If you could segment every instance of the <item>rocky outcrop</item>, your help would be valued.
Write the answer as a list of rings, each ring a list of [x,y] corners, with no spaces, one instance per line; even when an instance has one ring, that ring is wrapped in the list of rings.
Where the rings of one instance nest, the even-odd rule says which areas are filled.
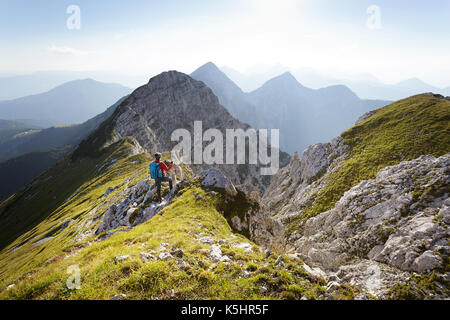
[[[345,281],[359,285],[369,292],[379,297],[384,297],[393,284],[407,282],[412,274],[427,274],[433,271],[445,273],[441,277],[449,277],[444,261],[450,252],[449,240],[450,208],[450,153],[438,158],[431,156],[424,156],[382,169],[375,179],[363,181],[346,192],[333,209],[322,213],[303,222],[300,228],[289,235],[289,242],[293,244],[297,253],[307,262],[317,265],[329,274],[335,274]],[[292,192],[292,200],[283,202],[278,214],[273,214],[281,221],[287,221],[298,208],[307,203],[314,190],[320,189],[320,184],[315,184],[313,177],[321,171],[328,171],[339,165],[339,157],[345,154],[345,147],[341,145],[334,154],[327,151],[327,145],[315,145],[308,150],[316,150],[314,160],[307,149],[301,159],[296,156],[285,170],[286,174],[283,178],[286,182],[280,181],[278,187],[269,188],[265,196],[275,194],[280,187],[287,186],[285,192]],[[264,199],[273,209],[286,194],[281,193],[280,198],[272,197]],[[294,184],[293,192],[288,189]]]
[[[371,111],[366,113],[365,114],[358,118],[356,122],[355,121],[355,125],[357,125],[362,122],[369,118],[376,113],[375,111]]]
[[[362,182],[345,193],[332,210],[320,214],[306,221],[301,232],[301,237],[294,242],[297,250],[309,259],[318,262],[327,269],[334,270],[343,264],[348,262],[355,256],[372,260],[390,265],[405,271],[424,273],[443,267],[442,260],[437,252],[448,255],[450,251],[448,241],[450,234],[448,227],[450,220],[450,188],[450,154],[437,158],[430,156],[423,156],[412,161],[403,162],[398,165],[385,168],[379,172],[376,179]]]
[[[450,101],[450,96],[444,96],[440,94],[436,94],[431,92],[427,93],[426,94],[428,95],[435,98],[442,99]]]
[[[250,239],[261,245],[263,245],[270,248],[282,239],[284,229],[280,222],[279,222],[266,212],[268,211],[264,209],[261,203],[260,193],[258,189],[250,185],[240,185],[236,187],[238,194],[236,197],[239,198],[239,194],[245,195],[245,200],[248,204],[241,207],[247,210],[242,214],[234,215],[231,219],[231,226],[236,230],[240,232],[247,231]]]
[[[146,177],[134,186],[126,189],[123,193],[124,194],[123,199],[117,201],[108,208],[99,227],[95,233],[97,234],[124,226],[135,226],[144,222],[151,218],[168,205],[170,197],[166,197],[162,203],[152,202],[153,196],[155,195],[156,189],[151,180]]]
[[[197,178],[201,179],[201,185],[204,187],[223,189],[230,195],[233,196],[237,194],[237,192],[234,186],[230,180],[217,169],[210,169],[200,173]]]
[[[218,191],[222,194],[221,198],[221,202],[218,209],[224,216],[235,231],[240,233],[259,244],[269,245],[283,235],[283,228],[280,223],[271,217],[261,205],[260,192],[258,188],[248,184],[235,186],[220,170],[214,169],[210,169],[200,173],[197,177],[203,187],[212,192]]]
[[[264,194],[263,203],[267,209],[273,216],[281,221],[287,221],[298,215],[300,210],[311,204],[314,200],[317,193],[325,186],[326,182],[318,179],[324,175],[331,173],[338,169],[341,162],[346,156],[346,152],[349,148],[343,142],[343,138],[339,136],[329,143],[321,143],[311,146],[304,151],[301,158],[296,153],[288,166],[279,170],[277,174],[273,176],[271,184]]]

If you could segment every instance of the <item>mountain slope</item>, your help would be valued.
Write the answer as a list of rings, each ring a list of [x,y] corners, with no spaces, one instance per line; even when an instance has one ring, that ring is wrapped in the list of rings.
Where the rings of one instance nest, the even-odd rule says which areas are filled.
[[[251,123],[253,127],[260,128],[256,121],[259,117],[255,106],[248,102],[243,91],[232,81],[216,66],[210,62],[195,70],[191,75],[191,77],[197,80],[202,81],[210,88],[212,89],[214,93],[218,98],[221,105],[225,106],[232,115],[241,121],[247,123]]]
[[[344,132],[330,143],[313,145],[304,152],[301,158],[295,155],[290,165],[283,169],[275,176],[263,199],[268,212],[284,225],[287,238],[306,261],[317,264],[329,273],[339,274],[369,290],[373,294],[383,298],[390,297],[405,298],[400,291],[410,285],[410,297],[422,298],[421,289],[437,298],[450,295],[443,287],[449,254],[448,242],[442,240],[448,237],[448,201],[450,136],[448,130],[450,115],[450,102],[441,96],[425,94],[402,100],[368,114],[360,119],[357,125]],[[428,287],[420,289],[416,282],[427,282]],[[436,271],[431,279],[427,270]],[[410,277],[412,272],[419,272],[419,276]],[[377,279],[370,278],[377,269]],[[399,291],[389,291],[395,285]],[[378,281],[375,286],[371,281]]]
[[[0,181],[3,181],[0,185],[0,201],[8,197],[30,182],[34,178],[56,163],[65,153],[69,152],[71,147],[67,146],[56,149],[52,149],[45,151],[35,151],[0,163]]]
[[[0,252],[1,299],[109,299],[113,297],[123,299],[292,299],[304,297],[308,299],[323,299],[333,296],[337,299],[351,298],[360,293],[359,289],[348,286],[339,286],[330,291],[325,288],[326,281],[319,276],[308,273],[297,257],[285,255],[280,258],[274,253],[262,254],[259,247],[240,234],[233,231],[227,221],[223,203],[227,196],[222,189],[216,188],[214,192],[193,179],[185,180],[172,196],[168,195],[166,204],[158,205],[149,200],[154,190],[149,189],[149,182],[146,178],[149,156],[144,153],[135,154],[135,140],[126,137],[103,149],[95,160],[76,161],[69,168],[64,160],[51,169],[24,192],[0,206],[0,218],[20,219],[27,216],[20,211],[26,200],[26,208],[36,208],[30,231],[23,234]],[[132,218],[134,212],[151,213],[155,206],[161,208],[146,220],[107,232],[95,232],[118,201],[125,204],[131,201],[129,208],[125,207],[128,218]],[[69,267],[78,267],[81,273],[80,290],[71,290],[66,287]],[[69,176],[75,177],[69,187],[61,182]],[[57,193],[54,200],[50,194],[49,189]],[[43,202],[49,202],[45,210],[40,207]]]
[[[334,86],[316,90],[303,87],[290,73],[286,73],[269,81],[260,88],[248,94],[248,99],[257,106],[260,113],[266,115],[265,124],[268,127],[280,128],[280,135],[283,143],[281,146],[292,152],[301,151],[313,143],[328,140],[353,123],[361,115],[368,111],[384,105],[383,101],[367,101],[361,100],[345,86]]]
[[[241,129],[246,130],[251,127],[236,119],[219,103],[218,99],[205,84],[177,71],[168,71],[150,79],[149,83],[135,90],[116,110],[111,117],[84,141],[80,145],[73,155],[73,159],[93,155],[106,145],[114,142],[123,137],[134,137],[142,148],[148,153],[153,154],[157,151],[170,150],[177,145],[179,141],[171,141],[172,133],[178,129],[186,129],[193,139],[194,121],[202,121],[203,132],[211,128],[219,130],[225,138],[227,129]],[[235,184],[250,183],[262,190],[269,184],[270,176],[262,176],[259,171],[260,165],[246,164],[235,166],[217,164],[212,166],[220,168]],[[280,156],[280,166],[287,164],[289,156],[281,151]],[[210,165],[205,164],[191,166],[195,172],[210,167]],[[207,146],[207,142],[203,140],[203,149]],[[248,150],[245,155],[248,157]],[[193,161],[193,154],[190,160]]]
[[[34,120],[40,123],[44,121],[48,123],[48,126],[55,125],[66,125],[84,122],[100,113],[104,111],[104,106],[111,105],[121,97],[128,94],[132,90],[117,84],[111,84],[98,82],[91,79],[85,79],[68,82],[44,93],[24,97],[13,100],[3,101],[0,102],[0,118],[9,120],[22,119]]]
[[[15,136],[15,135],[29,131],[34,129],[38,129],[40,127],[30,125],[23,123],[15,121],[7,120],[0,120],[0,143]]]
[[[214,166],[192,167],[185,164],[176,167],[176,177],[183,176],[172,192],[163,185],[163,201],[157,204],[154,185],[148,178],[149,152],[163,151],[163,161],[170,158],[170,130],[182,126],[191,130],[189,122],[198,119],[208,125],[246,126],[232,117],[219,103],[208,87],[184,74],[172,71],[159,75],[134,92],[117,107],[113,114],[83,141],[78,148],[10,198],[0,204],[0,298],[13,299],[349,299],[429,298],[440,299],[449,297],[448,269],[450,209],[448,199],[450,180],[449,135],[450,101],[438,95],[420,95],[403,100],[365,115],[351,128],[329,143],[313,145],[274,176],[262,200],[254,186],[240,184],[244,179],[234,165],[226,171],[235,183]],[[71,270],[80,270],[81,276],[80,290],[67,288]],[[259,181],[250,179],[251,184],[258,185]],[[225,123],[215,123],[218,117]]]
[[[81,124],[65,126],[57,126],[44,129],[40,129],[28,130],[15,135],[10,136],[0,141],[0,161],[4,161],[27,153],[61,147],[68,145],[74,147],[92,132],[98,126],[112,114],[117,107],[126,97],[122,97],[115,103],[106,110]]]

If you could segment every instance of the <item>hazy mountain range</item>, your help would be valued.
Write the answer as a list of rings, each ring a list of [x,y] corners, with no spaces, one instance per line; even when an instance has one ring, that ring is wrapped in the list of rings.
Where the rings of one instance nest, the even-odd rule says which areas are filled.
[[[291,72],[299,82],[308,87],[317,89],[335,85],[346,85],[361,98],[366,99],[399,100],[417,94],[429,92],[439,93],[445,96],[450,96],[450,87],[440,88],[431,85],[417,78],[413,78],[392,84],[385,83],[370,74],[363,74],[351,77],[333,77],[310,68],[292,69],[279,65],[269,67],[264,67],[257,71],[255,70],[242,73],[232,68],[225,66],[220,68],[224,73],[245,91],[249,92],[254,90],[270,79],[285,72]]]
[[[363,99],[399,100],[417,94],[428,92],[438,93],[450,97],[450,87],[440,88],[429,84],[418,78],[412,78],[396,83],[387,83],[368,73],[349,76],[342,75],[338,76],[334,75],[330,72],[319,71],[312,68],[290,68],[279,64],[270,66],[264,65],[256,65],[244,72],[240,72],[228,66],[221,66],[220,69],[245,92],[251,92],[262,86],[265,82],[286,72],[290,72],[303,86],[316,89],[337,85],[345,85]],[[0,74],[0,100],[9,100],[45,92],[67,82],[80,79],[92,78],[98,81],[119,83],[131,88],[135,88],[149,79],[149,74],[136,75],[110,71],[40,71],[25,75]]]
[[[0,187],[0,200],[9,196],[18,190],[55,163],[60,159],[68,152],[72,150],[85,138],[113,113],[116,108],[126,97],[123,97],[105,111],[89,120],[81,124],[54,127],[43,129],[30,128],[25,125],[14,129],[4,130],[0,129],[0,181],[10,181],[7,183],[2,183]],[[4,128],[8,124],[9,128],[15,124],[15,122],[2,120],[0,123],[0,128]]]
[[[9,120],[16,120],[46,127],[54,125],[68,125],[81,123],[103,112],[106,106],[112,105],[120,98],[130,93],[131,89],[118,84],[106,83],[99,82],[91,79],[86,79],[82,80],[77,80],[65,83],[47,92],[35,95],[28,96],[12,100],[0,101],[0,119]]]
[[[127,87],[134,88],[148,80],[148,75],[128,75],[110,71],[39,71],[28,74],[19,75],[7,74],[0,74],[0,100],[10,100],[19,98],[30,95],[34,95],[46,92],[65,83],[76,80],[91,78],[99,82],[114,83],[119,83]]]
[[[220,102],[236,117],[255,128],[280,129],[280,145],[282,149],[292,153],[296,151],[301,152],[308,146],[314,143],[329,140],[354,123],[362,114],[385,105],[390,101],[374,100],[362,100],[348,88],[342,85],[328,87],[316,90],[301,85],[291,73],[287,72],[268,81],[259,88],[249,93],[244,92],[215,65],[209,62],[193,72],[191,76],[196,79],[202,81],[209,86],[218,97]]]

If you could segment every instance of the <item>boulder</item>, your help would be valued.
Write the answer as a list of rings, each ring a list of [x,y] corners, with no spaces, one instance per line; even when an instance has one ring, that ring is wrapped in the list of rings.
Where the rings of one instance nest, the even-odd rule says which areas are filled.
[[[242,242],[244,243],[239,243],[233,246],[236,248],[244,250],[246,252],[252,252],[253,250],[253,248],[251,244],[247,242]]]
[[[155,260],[156,258],[155,256],[149,253],[143,252],[141,252],[140,255],[141,260],[145,263],[149,261],[150,260]]]
[[[232,183],[219,169],[212,168],[198,174],[196,177],[201,179],[201,185],[204,187],[210,187],[220,189],[224,189],[228,194],[232,195],[236,195],[237,193],[235,186]]]
[[[113,296],[109,299],[112,300],[117,300],[115,301],[119,300],[122,300],[127,297],[126,296],[125,294],[119,294],[114,296]]]
[[[171,251],[171,254],[176,257],[181,258],[185,255],[184,254],[183,250],[179,248],[175,248],[175,249]]]
[[[416,258],[413,264],[413,268],[414,268],[416,272],[421,273],[428,273],[428,272],[437,268],[440,267],[442,262],[440,257],[434,254],[433,251],[429,250],[423,253],[423,254]]]
[[[222,257],[222,252],[220,246],[216,245],[212,245],[209,252],[210,256],[210,258],[214,261],[220,261],[220,260]]]
[[[131,256],[129,255],[122,255],[124,256],[119,256],[115,257],[115,259],[114,260],[116,264],[119,262],[124,262],[126,260],[130,259]]]
[[[181,259],[179,259],[178,258],[177,263],[180,269],[184,269],[183,270],[187,268],[187,266],[186,262]]]
[[[160,260],[166,260],[173,259],[173,257],[170,253],[166,252],[161,252],[158,257],[159,257]]]

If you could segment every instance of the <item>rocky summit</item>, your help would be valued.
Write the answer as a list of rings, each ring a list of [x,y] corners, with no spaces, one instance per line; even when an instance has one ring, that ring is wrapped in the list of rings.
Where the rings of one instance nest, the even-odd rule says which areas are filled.
[[[0,299],[279,299],[316,300],[349,299],[449,299],[450,149],[448,125],[450,102],[441,96],[426,94],[408,98],[361,116],[356,124],[331,141],[310,146],[301,155],[285,156],[286,165],[273,176],[265,179],[259,174],[258,165],[175,165],[170,174],[174,183],[173,190],[163,183],[161,202],[157,197],[155,184],[148,172],[153,152],[162,152],[162,161],[171,161],[171,133],[180,127],[192,133],[194,121],[202,121],[204,129],[250,128],[231,116],[205,84],[179,72],[169,71],[153,78],[121,102],[112,114],[75,149],[17,193],[0,203]]]
[[[131,137],[135,139],[137,148],[141,148],[151,154],[160,151],[169,151],[179,143],[171,140],[172,133],[178,129],[187,129],[193,138],[195,121],[201,121],[203,131],[213,128],[219,130],[225,136],[226,129],[239,129],[248,130],[250,126],[241,122],[235,118],[220,104],[218,99],[208,87],[202,82],[195,80],[187,75],[176,71],[169,71],[152,78],[147,84],[135,90],[116,110],[113,115],[83,142],[73,155],[73,159],[91,155],[106,145],[116,142],[125,137]],[[251,183],[264,190],[269,183],[269,179],[260,175],[258,165],[244,165],[235,166],[225,165],[215,165],[236,183]],[[289,154],[281,152],[280,157],[281,166],[286,165],[289,160]],[[192,169],[197,173],[210,165],[193,165]],[[203,147],[208,144],[204,140]]]

